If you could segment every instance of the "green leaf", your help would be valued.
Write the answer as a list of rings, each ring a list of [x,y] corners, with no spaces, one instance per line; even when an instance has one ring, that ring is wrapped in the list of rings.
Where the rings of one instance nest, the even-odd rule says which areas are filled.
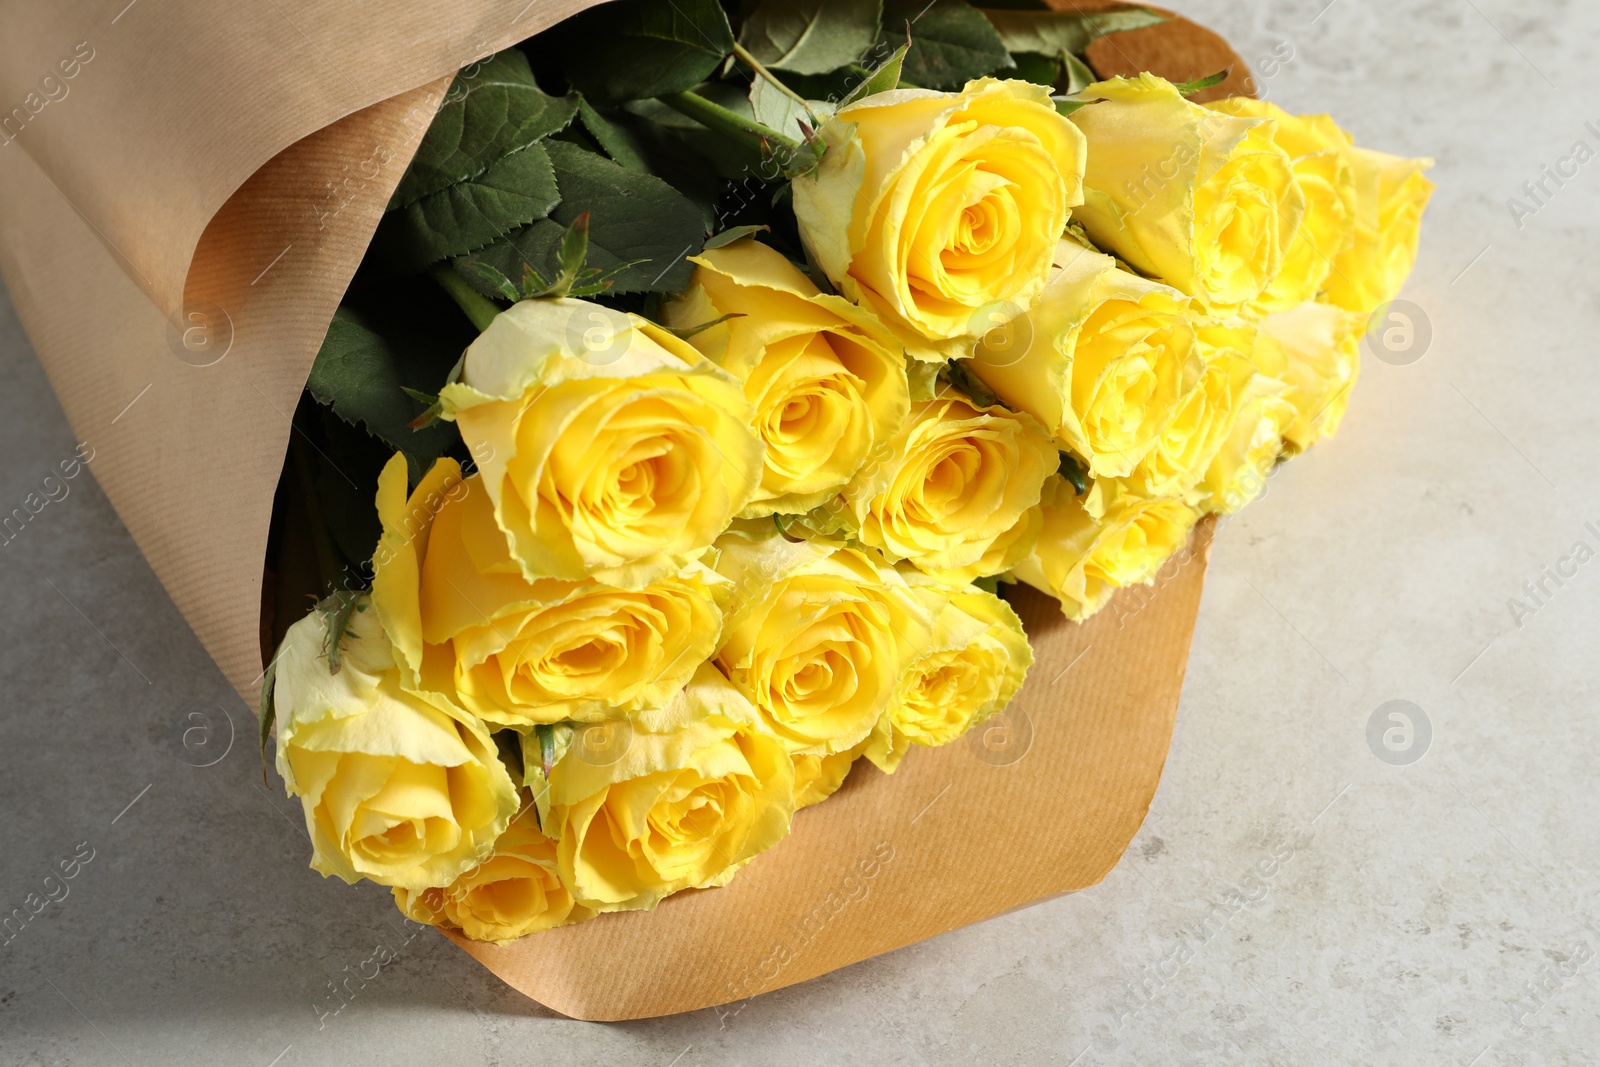
[[[558,46],[566,52],[565,72],[569,82],[585,95],[608,101],[644,99],[685,91],[710,77],[733,49],[735,39],[719,0],[623,0],[594,7],[559,25]]]
[[[906,361],[906,370],[911,399],[913,403],[932,401],[937,394],[938,378],[944,367],[942,363],[911,359]]]
[[[1089,484],[1087,468],[1078,458],[1071,453],[1063,451],[1060,455],[1058,472],[1074,487],[1075,495],[1082,496],[1088,489]]]
[[[534,144],[496,160],[482,173],[424,197],[406,207],[386,214],[373,241],[373,253],[399,272],[418,271],[441,259],[470,253],[523,226],[546,217],[561,199],[546,145]]]
[[[259,713],[260,733],[260,752],[262,764],[263,782],[267,782],[267,761],[266,754],[271,730],[275,720],[275,706],[274,695],[277,660],[276,653],[265,669],[260,697]]]
[[[407,426],[421,412],[421,406],[405,394],[404,388],[437,388],[438,382],[429,380],[432,364],[426,354],[392,343],[369,326],[361,314],[342,306],[336,312],[312,368],[306,388],[317,402],[326,406],[348,425],[360,425],[392,449],[405,452],[414,469],[425,469],[451,444],[454,431],[448,425],[414,432]]]
[[[342,668],[343,644],[353,615],[358,610],[365,610],[367,605],[363,605],[358,609],[359,596],[352,592],[341,591],[333,594],[318,605],[328,616],[327,633],[323,650],[326,656],[330,675],[337,675]]]
[[[735,312],[726,314],[711,320],[687,327],[667,328],[669,332],[681,339],[688,340],[700,333],[734,319],[747,316],[742,312]]]
[[[482,173],[495,161],[565,128],[579,109],[577,97],[552,97],[539,90],[524,53],[512,48],[469,66],[457,76],[388,204],[392,211]]]
[[[991,389],[959,360],[952,360],[942,366],[942,376],[951,386],[963,393],[978,406],[989,407],[1001,405],[999,398]]]
[[[812,124],[811,113],[802,105],[780,91],[764,78],[756,77],[751,84],[749,99],[755,121],[786,137],[797,140],[804,136],[800,123]],[[820,103],[812,107],[813,114],[826,112],[827,106]]]
[[[724,231],[705,241],[703,248],[708,251],[723,247],[745,237],[761,232],[770,232],[770,226],[759,224],[736,226]]]
[[[901,83],[905,61],[909,52],[910,43],[896,48],[885,61],[864,76],[845,97],[842,106],[873,95],[895,89]]]
[[[1036,84],[1053,87],[1060,78],[1062,71],[1062,65],[1060,61],[1048,55],[1028,52],[1020,52],[1012,54],[1016,65],[1015,77]]]
[[[556,759],[556,749],[555,726],[545,724],[537,724],[535,728],[540,754],[540,764],[542,776],[548,781]]]
[[[1209,76],[1191,81],[1174,84],[1175,88],[1186,97],[1219,84],[1226,80],[1232,70],[1231,66],[1226,69]]]
[[[997,31],[1003,46],[1011,52],[1040,53],[1053,56],[1063,51],[1080,55],[1094,39],[1107,34],[1143,28],[1166,21],[1165,17],[1141,8],[1131,8],[1093,13],[1044,11],[984,10],[984,15]]]
[[[515,232],[474,254],[471,258],[493,267],[508,278],[520,279],[530,267],[541,278],[553,278],[560,272],[559,251],[566,230],[583,211],[592,215],[588,232],[589,265],[603,272],[624,267],[613,279],[612,293],[673,292],[687,285],[692,267],[684,257],[699,253],[705,238],[704,222],[696,205],[660,178],[634,173],[597,154],[566,142],[550,141],[544,146],[553,162],[562,202],[552,217]]]
[[[962,0],[887,0],[883,16],[883,27],[886,38],[897,39],[909,29],[912,43],[902,68],[900,81],[921,87],[945,90],[959,89],[968,81],[1015,65],[995,28],[979,10]]]
[[[1062,58],[1067,76],[1067,83],[1066,90],[1068,94],[1079,93],[1099,79],[1086,63],[1071,52],[1062,52]]]
[[[813,75],[827,73],[857,61],[875,42],[881,15],[881,0],[760,0],[745,16],[738,40],[760,63],[775,69]]]
[[[636,173],[647,174],[651,172],[643,153],[635,138],[627,128],[611,120],[584,99],[579,106],[580,121],[585,129],[608,157],[627,169]]]

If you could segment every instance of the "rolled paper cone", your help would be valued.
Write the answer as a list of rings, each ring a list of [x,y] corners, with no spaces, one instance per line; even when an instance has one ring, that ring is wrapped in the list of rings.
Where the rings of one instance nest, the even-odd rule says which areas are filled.
[[[0,66],[21,90],[0,122],[0,274],[76,435],[93,449],[92,472],[184,617],[242,698],[255,707],[263,672],[264,563],[274,496],[292,430],[290,421],[328,324],[390,197],[457,70],[592,5],[586,0],[463,0],[442,6],[379,0],[361,5],[211,6],[192,0],[129,4],[118,13],[84,0],[39,4],[5,0]],[[1012,708],[953,745],[915,752],[891,779],[863,765],[832,800],[799,814],[793,834],[719,890],[678,894],[657,908],[533,935],[504,947],[466,942],[462,947],[515,988],[564,1014],[593,1020],[651,1017],[741,1000],[1106,877],[1143,821],[1166,757],[1201,589],[1211,530],[1207,523],[1152,587],[1126,590],[1085,626],[1064,622],[1052,601],[1022,588],[1011,593],[1039,659]],[[1214,34],[1179,19],[1096,43],[1089,54],[1103,76],[1146,69],[1181,80],[1245,66]],[[1094,10],[1111,2],[1055,0],[1062,9]]]

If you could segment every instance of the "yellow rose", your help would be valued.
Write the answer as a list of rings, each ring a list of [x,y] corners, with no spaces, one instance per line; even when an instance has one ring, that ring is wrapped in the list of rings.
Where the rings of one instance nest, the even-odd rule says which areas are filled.
[[[718,541],[720,571],[734,582],[734,597],[716,662],[752,702],[768,728],[778,736],[791,754],[831,755],[855,747],[871,731],[892,696],[904,664],[926,641],[932,619],[900,575],[865,551],[816,540],[792,542],[772,531],[749,528],[733,530]]]
[[[1007,603],[991,593],[972,587],[954,590],[927,585],[917,592],[938,605],[931,639],[919,655],[909,664],[891,702],[868,741],[864,755],[884,771],[892,774],[911,745],[934,747],[956,740],[969,729],[1005,708],[1021,686],[1034,657],[1019,618]]]
[[[1151,582],[1164,561],[1187,540],[1199,513],[1179,500],[1148,500],[1117,489],[1109,483],[1097,482],[1087,494],[1098,518],[1059,476],[1047,484],[1043,526],[1036,550],[1012,572],[1018,579],[1058,599],[1067,618],[1080,622],[1100,609],[1117,589]]]
[[[1119,269],[1114,259],[1066,239],[1058,247],[1056,271],[1028,314],[988,333],[966,365],[1008,405],[1035,416],[1061,447],[1077,453],[1095,476],[1126,476],[1150,450],[1202,373],[1203,366],[1188,308],[1190,300],[1177,290]]]
[[[578,726],[574,742],[553,766],[547,785],[537,796],[543,828],[555,839],[559,876],[579,904],[599,912],[650,908],[675,891],[724,885],[743,864],[787,835],[795,806],[793,767],[783,745],[762,727],[752,707],[713,666],[707,664],[669,704],[634,721],[624,744],[585,745],[585,731],[614,732],[613,723]],[[537,779],[536,762],[529,762],[530,774]]]
[[[531,803],[494,843],[493,852],[446,887],[418,891],[395,888],[392,893],[401,912],[413,921],[459,929],[470,939],[503,943],[524,935],[588,919],[594,913],[576,903],[557,875],[556,845],[541,832]]]
[[[691,342],[705,355],[740,379],[755,411],[755,425],[766,447],[762,484],[745,511],[746,515],[792,514],[812,509],[844,488],[873,451],[897,433],[910,405],[902,347],[865,311],[837,296],[820,293],[812,282],[778,252],[749,238],[695,257],[697,269],[686,298],[667,304],[667,324],[683,330],[733,314],[740,317],[692,335]]]
[[[1347,154],[1353,169],[1356,198],[1354,242],[1336,259],[1327,281],[1326,301],[1365,317],[1398,295],[1416,260],[1422,216],[1435,187],[1422,173],[1434,164],[1430,158],[1408,159],[1364,148],[1350,148]]]
[[[1302,451],[1324,437],[1332,436],[1340,423],[1360,368],[1359,343],[1364,320],[1358,315],[1326,304],[1308,303],[1289,311],[1277,313],[1262,321],[1254,358],[1262,372],[1290,386],[1286,397],[1296,408],[1294,420],[1283,429],[1285,441],[1295,451]]]
[[[1274,142],[1291,157],[1295,182],[1306,200],[1302,224],[1286,252],[1282,269],[1263,293],[1246,309],[1254,316],[1290,309],[1315,298],[1323,289],[1336,259],[1355,241],[1356,187],[1350,156],[1351,138],[1327,115],[1293,116],[1272,103],[1247,97],[1230,97],[1205,106],[1229,115],[1252,118],[1269,118],[1275,121]]]
[[[880,551],[892,562],[905,560],[954,584],[1005,571],[1029,550],[1038,518],[1029,514],[1038,504],[1041,483],[1060,466],[1057,449],[1034,417],[998,406],[983,407],[951,389],[941,395],[912,405],[910,416],[884,456],[868,466],[844,494],[861,542]]]
[[[590,578],[635,589],[698,558],[760,486],[763,450],[739,383],[671,334],[641,319],[579,300],[524,300],[496,317],[465,354],[462,379],[441,391],[445,415],[455,419],[477,464],[512,553],[527,578]]]
[[[1200,321],[1194,325],[1205,368],[1200,382],[1183,397],[1175,414],[1152,448],[1123,482],[1137,495],[1152,498],[1165,497],[1188,498],[1222,447],[1257,370],[1252,360],[1257,344],[1257,329],[1245,323],[1217,324]]]
[[[486,855],[517,809],[517,790],[501,762],[487,728],[447,701],[415,695],[403,687],[389,641],[365,596],[352,609],[337,674],[331,672],[328,658],[329,612],[320,608],[290,627],[276,660],[273,698],[277,731],[277,768],[291,795],[300,795],[314,851],[312,868],[353,883],[363,876],[381,884],[415,890],[447,885]]]
[[[797,810],[823,801],[840,789],[864,746],[859,745],[854,748],[829,755],[793,754],[792,759],[794,771]]]
[[[1204,511],[1232,514],[1261,495],[1267,480],[1284,451],[1284,433],[1297,416],[1296,408],[1287,398],[1290,389],[1277,379],[1257,374],[1249,380],[1236,404],[1226,436],[1191,497]]]
[[[1089,146],[1083,205],[1073,212],[1096,246],[1121,258],[1137,270],[1202,300],[1214,314],[1227,314],[1256,299],[1278,276],[1306,208],[1288,155],[1275,144],[1272,119],[1235,117],[1187,101],[1172,84],[1147,73],[1133,79],[1116,78],[1090,85],[1082,95],[1102,101],[1076,110],[1070,118],[1085,133]]]
[[[874,95],[843,108],[818,131],[827,151],[816,171],[793,181],[793,195],[801,236],[818,265],[844,296],[870,310],[901,338],[911,356],[929,361],[964,357],[980,335],[1025,307],[1043,284],[1070,209],[1080,202],[1086,150],[1081,133],[1055,111],[1047,88],[1020,81],[982,79],[953,94],[906,88]]]
[[[520,728],[567,719],[589,721],[662,706],[714,651],[722,624],[716,596],[727,583],[698,562],[637,589],[622,589],[593,581],[527,580],[512,559],[479,475],[463,480],[455,460],[440,459],[407,500],[407,461],[397,454],[380,476],[377,504],[384,531],[375,557],[374,603],[390,634],[410,684],[446,695],[487,722]]]

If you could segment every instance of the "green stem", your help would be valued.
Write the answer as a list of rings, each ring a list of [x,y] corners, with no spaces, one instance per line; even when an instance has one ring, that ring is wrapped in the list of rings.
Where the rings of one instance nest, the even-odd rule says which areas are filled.
[[[686,91],[658,98],[661,102],[698,122],[712,131],[722,134],[758,152],[762,150],[763,142],[768,146],[794,152],[800,148],[799,142],[763,125],[691,92]]]
[[[813,128],[821,124],[807,100],[796,93],[786,85],[744,47],[736,43],[733,49],[734,54],[745,63],[757,74],[788,98],[801,106],[811,120]]]
[[[430,269],[429,274],[457,304],[481,334],[499,313],[500,308],[473,288],[468,282],[447,265],[441,264]]]

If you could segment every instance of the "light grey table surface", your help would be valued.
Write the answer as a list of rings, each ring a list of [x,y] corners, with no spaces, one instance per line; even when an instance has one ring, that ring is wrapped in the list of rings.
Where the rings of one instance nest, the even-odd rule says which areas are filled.
[[[1290,110],[1329,110],[1369,146],[1436,157],[1439,187],[1408,293],[1432,332],[1425,355],[1405,366],[1368,357],[1339,438],[1279,472],[1265,498],[1219,532],[1170,757],[1148,820],[1123,861],[1100,886],[928,941],[740,1006],[618,1026],[568,1021],[522,998],[430,930],[407,940],[385,891],[325,881],[310,870],[296,806],[262,788],[248,713],[212,666],[91,479],[80,478],[0,553],[0,913],[21,904],[81,842],[94,852],[60,899],[0,948],[0,1062],[30,1064],[594,1063],[688,1067],[698,1064],[1574,1064],[1600,1061],[1600,793],[1593,784],[1600,747],[1600,565],[1570,555],[1600,527],[1600,163],[1587,163],[1538,205],[1521,188],[1585,143],[1600,149],[1600,8],[1578,0],[1206,0],[1178,5],[1229,37],[1249,60],[1293,52],[1263,87]],[[0,512],[17,505],[76,444],[9,305],[0,302]],[[1373,712],[1391,699],[1414,702],[1432,727],[1398,757],[1368,738]],[[341,1013],[326,1016],[329,979],[368,958],[381,941],[399,954]],[[1557,565],[1575,573],[1532,602],[1523,586]],[[1508,197],[1539,209],[1515,220]]]

